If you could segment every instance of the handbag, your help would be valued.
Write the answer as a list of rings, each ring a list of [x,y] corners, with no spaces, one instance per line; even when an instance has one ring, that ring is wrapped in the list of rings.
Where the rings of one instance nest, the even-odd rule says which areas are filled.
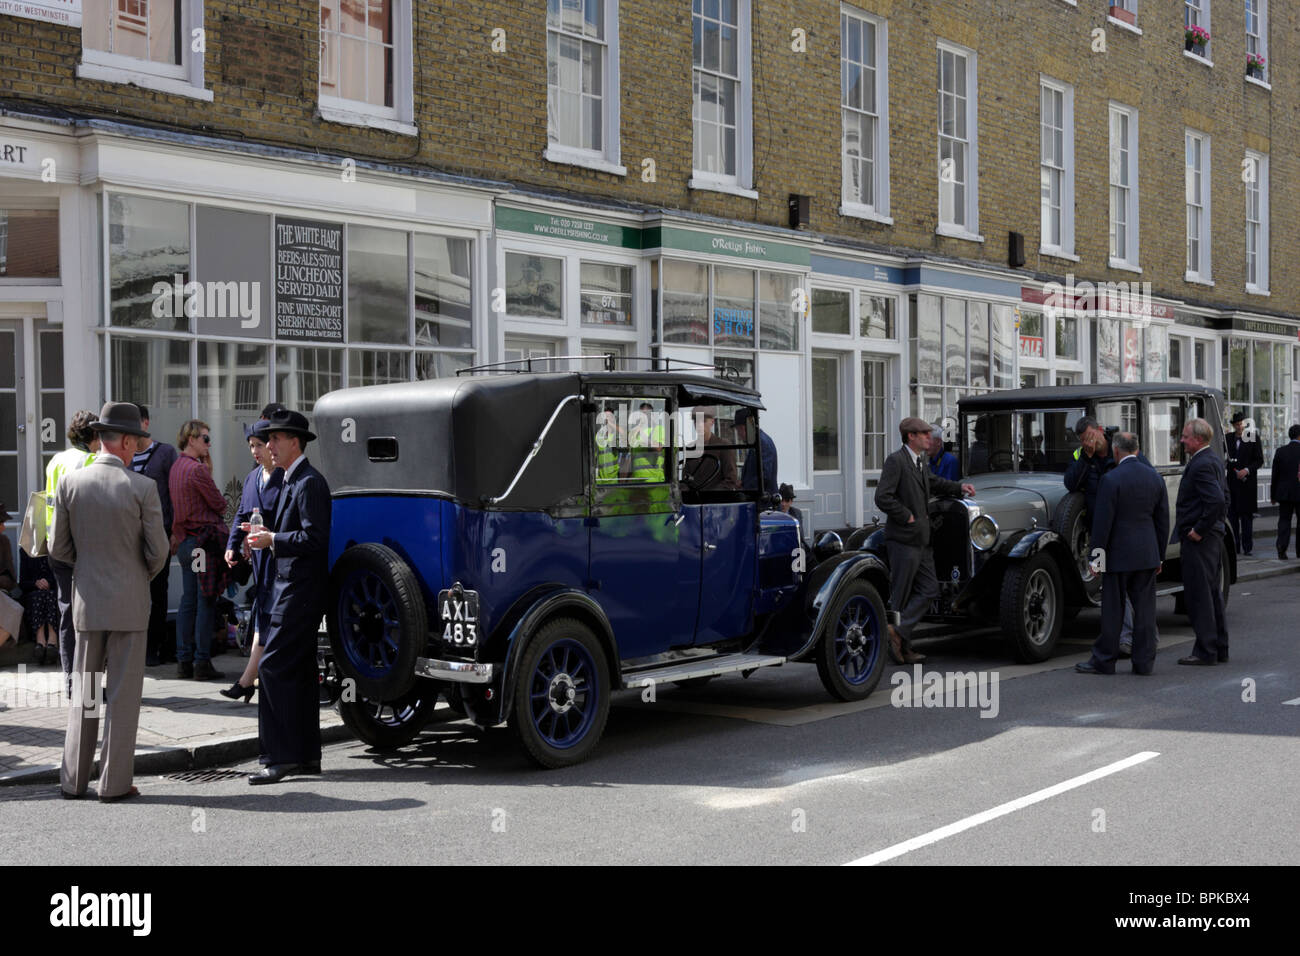
[[[25,512],[20,532],[19,547],[31,557],[42,557],[48,555],[47,496],[43,490],[30,493],[29,503]]]

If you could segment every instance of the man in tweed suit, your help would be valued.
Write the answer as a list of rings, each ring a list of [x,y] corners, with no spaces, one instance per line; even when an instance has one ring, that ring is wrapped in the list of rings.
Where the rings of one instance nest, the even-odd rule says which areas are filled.
[[[168,561],[169,549],[156,482],[129,469],[133,454],[147,445],[148,433],[141,425],[139,410],[133,403],[105,403],[98,422],[93,425],[102,442],[101,453],[91,465],[65,476],[57,487],[55,535],[50,548],[51,557],[73,566],[72,607],[76,644],[73,668],[74,687],[60,778],[63,797],[80,798],[87,789],[98,734],[100,679],[104,681],[105,729],[99,784],[99,800],[108,802],[137,794],[132,782],[134,753],[141,698],[151,600],[150,583]]]

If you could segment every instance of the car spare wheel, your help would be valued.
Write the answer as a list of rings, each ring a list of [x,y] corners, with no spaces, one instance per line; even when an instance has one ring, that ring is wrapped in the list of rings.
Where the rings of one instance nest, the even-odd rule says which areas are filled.
[[[604,730],[610,706],[610,683],[606,653],[592,629],[585,624],[570,617],[550,620],[529,637],[520,657],[514,691],[510,726],[529,757],[545,768],[557,768],[581,762],[595,747]]]
[[[378,750],[392,750],[407,744],[417,736],[427,723],[434,709],[439,693],[431,682],[420,681],[405,694],[394,700],[380,701],[361,698],[350,700],[346,696],[339,701],[340,714],[345,725],[362,740]]]
[[[427,613],[415,574],[392,549],[375,543],[361,543],[348,548],[337,561],[331,576],[327,612],[327,622],[332,650],[342,676],[355,682],[356,696],[381,701],[397,700],[409,691],[417,679],[414,674],[415,661],[427,639]]]
[[[1090,600],[1099,600],[1102,580],[1101,575],[1093,572],[1090,566],[1091,554],[1090,515],[1086,512],[1086,497],[1080,492],[1072,492],[1063,497],[1058,504],[1051,526],[1066,544],[1079,577]]]
[[[1008,564],[1002,583],[1000,602],[1000,619],[1003,632],[1011,639],[1017,660],[1028,663],[1040,662],[1049,658],[1061,633],[1064,607],[1061,580],[1055,562],[1048,552],[1041,552],[1025,560]]]

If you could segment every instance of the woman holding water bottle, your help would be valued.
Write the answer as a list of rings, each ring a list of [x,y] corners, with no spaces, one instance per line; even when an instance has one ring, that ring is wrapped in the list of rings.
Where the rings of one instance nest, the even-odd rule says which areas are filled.
[[[265,633],[269,618],[269,603],[266,598],[271,582],[274,556],[270,549],[255,551],[245,546],[246,533],[239,528],[247,521],[252,527],[269,524],[274,514],[283,480],[283,471],[273,466],[266,445],[268,416],[284,406],[274,403],[263,409],[259,422],[244,427],[250,450],[256,465],[245,478],[238,513],[232,524],[225,555],[226,564],[233,568],[241,561],[250,561],[253,571],[253,605],[250,618],[255,633],[247,665],[239,679],[230,687],[219,692],[230,699],[250,700],[256,689],[255,682],[262,649],[261,635]]]

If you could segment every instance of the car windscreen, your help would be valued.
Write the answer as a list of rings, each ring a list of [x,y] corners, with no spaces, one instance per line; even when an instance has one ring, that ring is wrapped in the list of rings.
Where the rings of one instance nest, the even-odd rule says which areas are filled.
[[[1074,458],[1074,453],[1080,443],[1073,430],[1074,425],[1086,412],[1081,406],[1076,408],[1043,410],[1035,409],[1011,410],[963,416],[964,464],[967,475],[1014,471],[1064,473]]]
[[[740,428],[736,418],[746,418],[752,413],[743,406],[727,404],[683,406],[679,409],[675,438],[678,443],[678,468],[685,501],[737,500],[757,492],[757,458],[753,467],[746,467],[751,455],[757,455],[752,428]]]

